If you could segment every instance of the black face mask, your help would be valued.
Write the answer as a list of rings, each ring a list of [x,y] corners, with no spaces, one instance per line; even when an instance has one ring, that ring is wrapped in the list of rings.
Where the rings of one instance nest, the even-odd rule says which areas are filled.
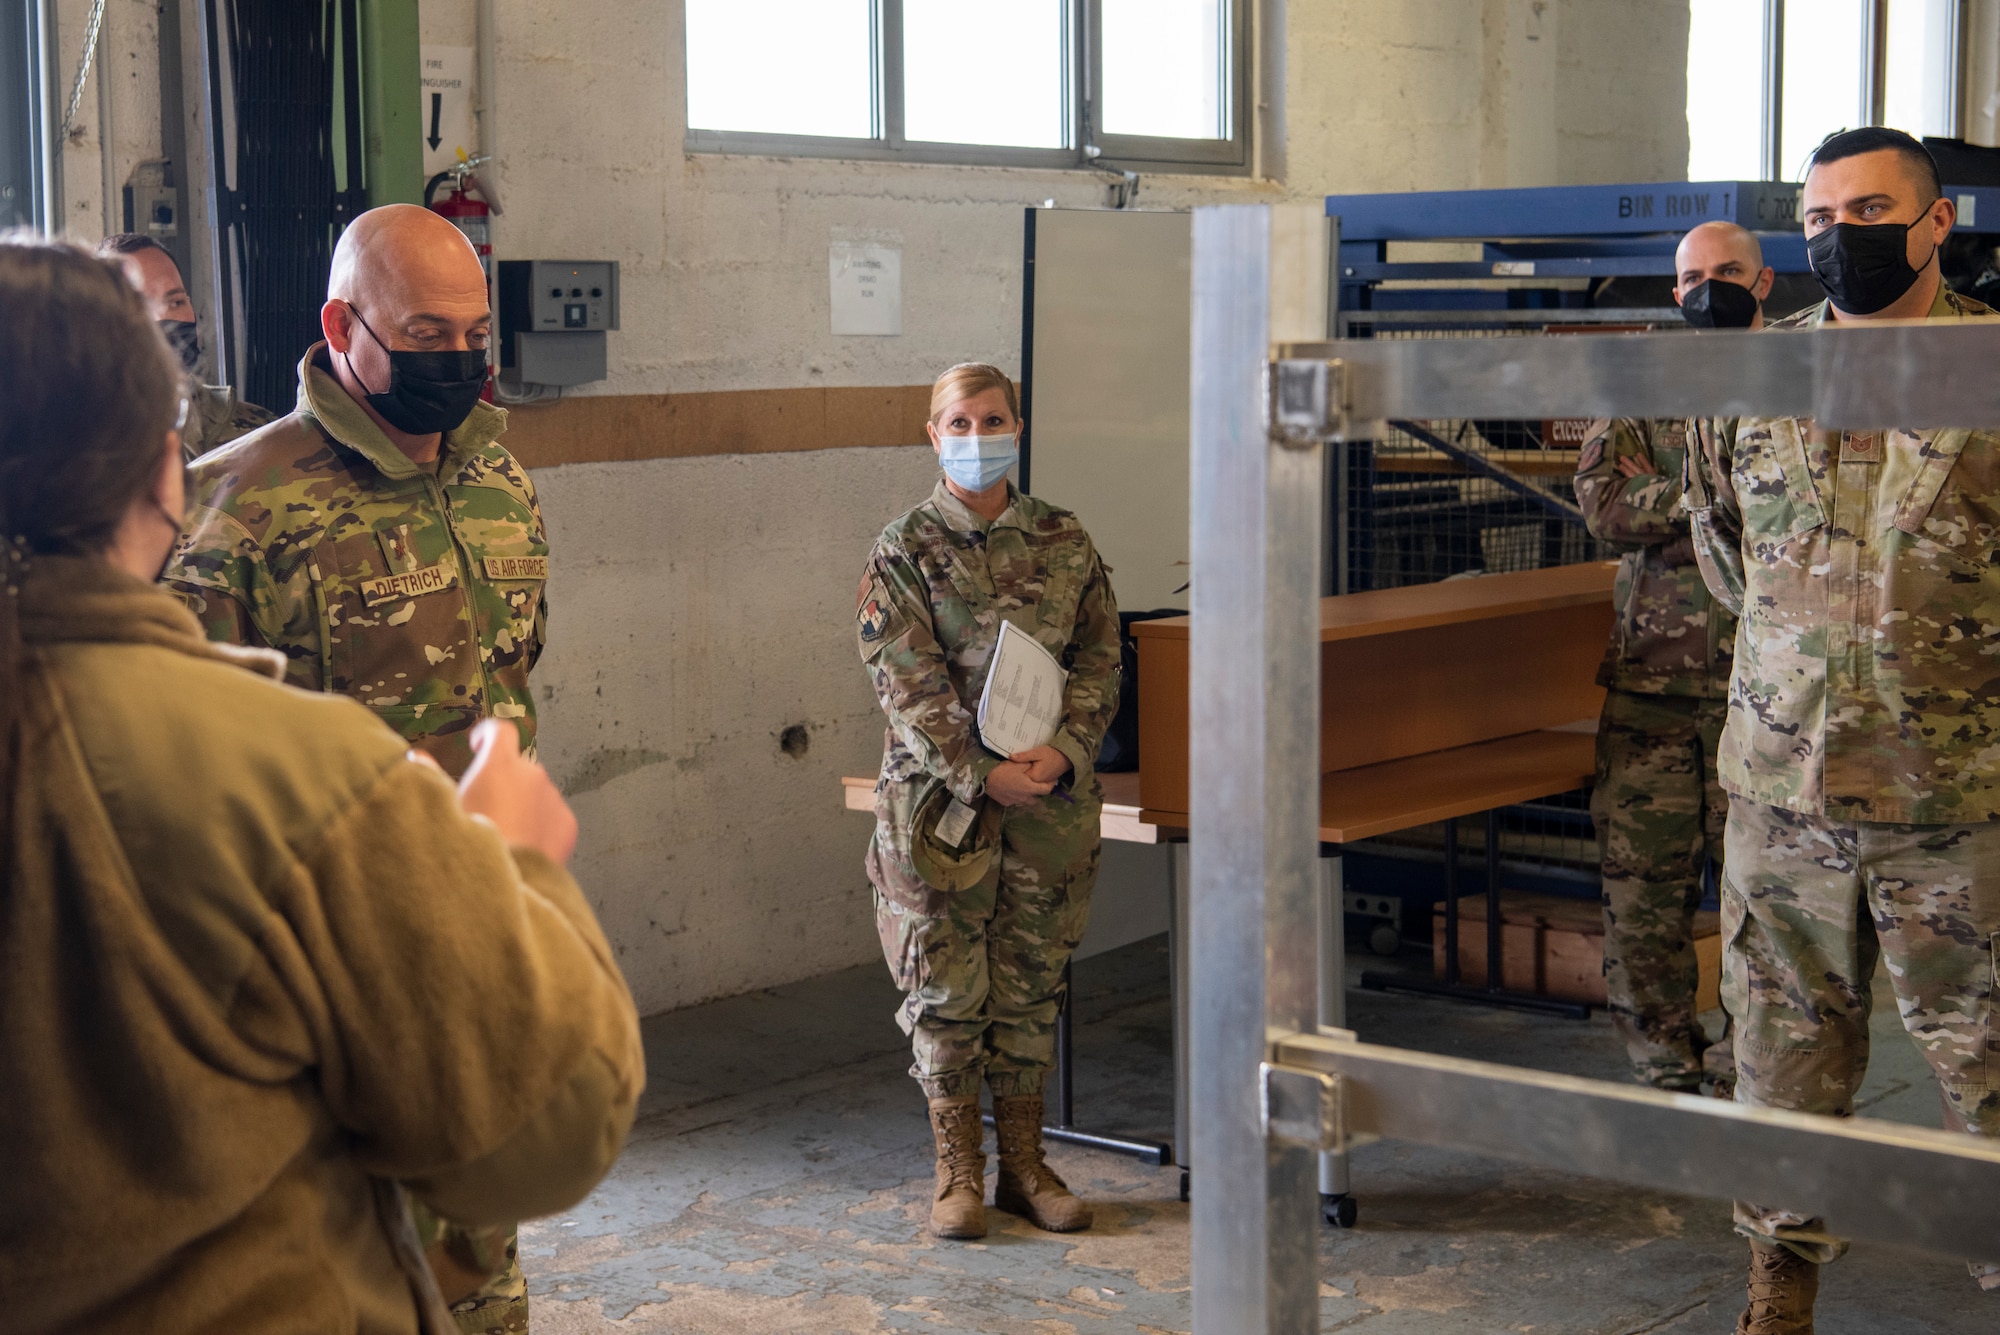
[[[386,353],[392,367],[388,391],[367,393],[367,402],[394,428],[412,436],[453,431],[468,418],[484,387],[486,378],[486,354],[482,351],[409,351],[389,349],[349,302],[353,316]],[[356,370],[356,379],[367,389]]]
[[[1704,329],[1748,329],[1755,319],[1761,304],[1749,288],[1726,279],[1709,279],[1700,283],[1686,293],[1681,302],[1681,309],[1685,320],[1692,327]]]
[[[1867,224],[1835,223],[1807,240],[1809,263],[1816,279],[1837,308],[1846,314],[1867,315],[1887,308],[1909,291],[1921,272],[1907,263],[1906,232],[1929,219],[1927,214],[1909,224]]]
[[[170,347],[176,352],[185,370],[191,373],[195,370],[202,352],[197,323],[191,321],[161,320],[156,322]]]

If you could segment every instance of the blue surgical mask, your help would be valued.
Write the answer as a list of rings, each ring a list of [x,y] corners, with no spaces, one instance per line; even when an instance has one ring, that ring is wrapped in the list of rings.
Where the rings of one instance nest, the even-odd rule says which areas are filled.
[[[946,477],[967,491],[983,492],[1004,478],[1017,462],[1019,455],[1016,435],[1011,434],[940,436],[939,460]]]

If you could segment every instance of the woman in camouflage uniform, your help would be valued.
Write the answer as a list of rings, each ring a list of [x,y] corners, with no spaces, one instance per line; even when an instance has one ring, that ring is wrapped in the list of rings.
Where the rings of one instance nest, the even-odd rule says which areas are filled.
[[[949,369],[934,386],[928,432],[944,473],[929,499],[887,526],[871,553],[856,599],[859,648],[889,722],[867,865],[885,957],[906,998],[897,1021],[913,1039],[915,1076],[928,1097],[938,1159],[930,1228],[941,1237],[984,1236],[981,1078],[992,1090],[1000,1164],[994,1204],[1054,1232],[1086,1228],[1092,1213],[1045,1164],[1041,1140],[1042,1095],[1067,963],[1084,930],[1098,861],[1101,801],[1092,763],[1119,699],[1119,620],[1105,568],[1075,516],[1021,493],[1008,480],[1021,428],[1014,386],[996,367],[968,363]],[[1030,634],[1067,669],[1062,723],[1049,743],[1006,757],[985,750],[974,719],[1002,621]]]

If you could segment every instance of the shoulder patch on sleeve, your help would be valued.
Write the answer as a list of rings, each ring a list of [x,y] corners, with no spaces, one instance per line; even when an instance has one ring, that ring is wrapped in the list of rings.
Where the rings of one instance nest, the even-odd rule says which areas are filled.
[[[858,596],[857,623],[859,636],[864,644],[878,643],[886,638],[893,616],[892,604],[886,591],[878,580],[872,577],[864,579]]]
[[[1578,457],[1577,472],[1586,472],[1600,465],[1603,461],[1606,433],[1595,434],[1583,447]]]

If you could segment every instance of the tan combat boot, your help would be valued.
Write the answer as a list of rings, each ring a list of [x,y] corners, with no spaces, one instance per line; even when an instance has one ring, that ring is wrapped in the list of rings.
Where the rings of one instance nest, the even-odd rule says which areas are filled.
[[[935,1236],[950,1239],[975,1239],[985,1236],[983,1127],[977,1095],[930,1098],[929,1113],[936,1144],[936,1187],[928,1225]]]
[[[1749,1304],[1736,1326],[1737,1335],[1814,1335],[1813,1310],[1819,1278],[1819,1266],[1780,1246],[1752,1243],[1747,1291]]]
[[[995,1207],[1023,1217],[1041,1229],[1054,1232],[1070,1232],[1089,1228],[1094,1217],[1089,1206],[1074,1195],[1045,1161],[1042,1140],[1043,1099],[1040,1093],[994,1098],[999,1170],[995,1194]]]

